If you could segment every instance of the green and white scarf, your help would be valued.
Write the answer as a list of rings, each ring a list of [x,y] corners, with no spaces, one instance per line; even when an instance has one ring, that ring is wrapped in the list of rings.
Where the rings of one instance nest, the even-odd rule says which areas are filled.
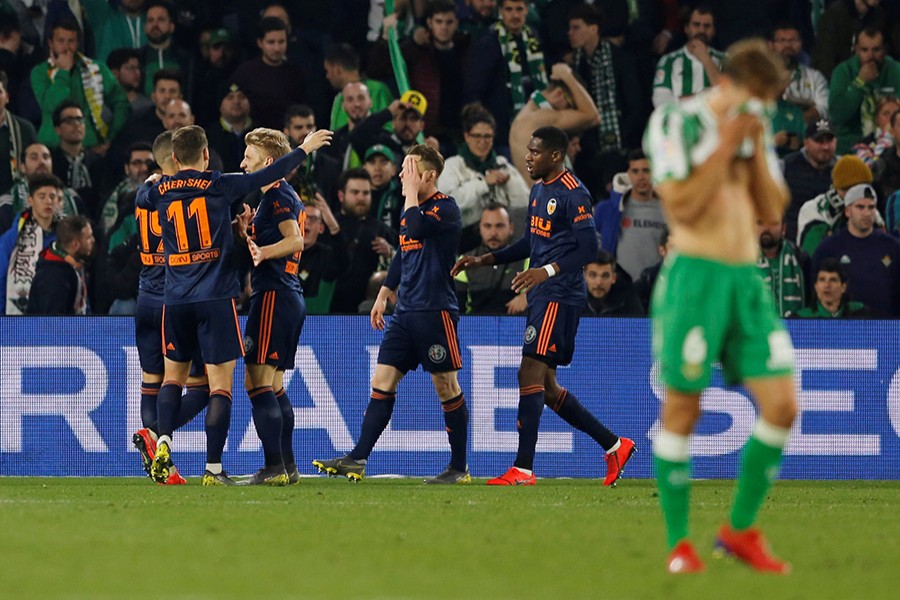
[[[90,117],[101,139],[106,141],[109,131],[108,127],[102,116],[104,102],[103,79],[99,64],[80,53],[76,53],[76,64],[80,64],[80,75],[85,99],[88,105]],[[60,69],[55,65],[50,67],[48,74],[51,83]]]
[[[24,212],[15,225],[18,229],[18,235],[9,261],[6,286],[6,296],[5,315],[23,315],[26,311],[31,287],[40,253],[43,249],[43,240],[44,232],[36,220],[31,215],[31,211]]]
[[[795,313],[805,305],[805,293],[801,269],[794,249],[787,241],[783,241],[778,255],[776,259],[770,260],[761,253],[757,264],[766,283],[773,292],[775,303],[780,316],[784,317]]]
[[[601,151],[621,149],[620,113],[616,101],[616,82],[613,67],[611,46],[609,42],[603,40],[591,56],[586,56],[582,49],[575,50],[575,69],[577,70],[582,61],[586,60],[590,69],[590,86],[601,118],[598,133]]]
[[[519,60],[519,51],[515,37],[509,33],[499,20],[491,28],[497,38],[506,61],[509,73],[506,84],[512,96],[514,113],[518,113],[524,105],[526,100],[523,84],[523,70]],[[544,64],[544,58],[540,42],[531,28],[525,25],[521,33],[526,51],[525,61],[531,80],[532,88],[539,91],[545,88],[547,84],[547,76]]]

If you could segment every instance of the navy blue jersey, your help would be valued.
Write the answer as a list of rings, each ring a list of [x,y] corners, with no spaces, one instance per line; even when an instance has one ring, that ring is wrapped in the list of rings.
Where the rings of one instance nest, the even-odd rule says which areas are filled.
[[[140,253],[142,265],[139,281],[139,292],[144,300],[154,305],[162,306],[165,288],[165,254],[161,236],[162,232],[158,211],[135,207],[135,218],[139,236]],[[145,197],[149,191],[149,186],[142,186],[137,194],[143,193]]]
[[[277,243],[284,238],[278,227],[283,221],[292,220],[299,222],[301,238],[305,230],[306,213],[298,196],[292,187],[285,180],[280,180],[264,193],[250,227],[249,235],[258,246],[266,246]],[[251,286],[254,291],[288,289],[302,292],[300,281],[298,275],[298,264],[302,253],[298,252],[281,258],[264,260],[251,271]]]
[[[573,233],[577,229],[594,227],[591,196],[582,183],[567,169],[550,182],[539,181],[532,187],[529,206],[530,264],[534,266],[542,266],[558,261],[577,247],[577,241]],[[528,292],[529,305],[536,302],[550,300],[569,305],[583,306],[587,298],[586,286],[582,270],[568,272],[563,271]]]
[[[273,182],[297,167],[306,157],[306,153],[298,148],[264,169],[250,174],[229,174],[213,171],[182,170],[171,176],[164,176],[157,182],[150,184],[147,193],[138,192],[136,201],[138,208],[158,211],[166,260],[165,304],[170,305],[237,297],[239,291],[238,278],[233,258],[234,246],[231,224],[233,216],[240,212],[242,197],[251,191]]]
[[[461,232],[461,218],[459,209],[454,199],[438,192],[417,207],[406,210],[402,216],[400,224],[400,255],[396,260],[401,260],[401,276],[397,312],[410,311],[436,311],[443,310],[458,312],[458,306],[454,283],[450,271],[456,261]]]

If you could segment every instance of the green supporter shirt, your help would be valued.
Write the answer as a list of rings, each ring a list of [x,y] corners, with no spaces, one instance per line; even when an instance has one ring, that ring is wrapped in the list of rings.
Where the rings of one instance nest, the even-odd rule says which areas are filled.
[[[658,62],[654,80],[652,98],[654,107],[658,107],[668,102],[674,101],[686,96],[692,96],[710,87],[711,83],[702,63],[683,47],[663,56]],[[709,55],[721,72],[725,58],[725,53],[709,47]]]
[[[838,142],[837,147],[837,155],[849,153],[852,145],[873,131],[875,103],[879,96],[897,96],[900,92],[900,63],[889,56],[885,57],[885,61],[875,80],[868,82],[859,79],[860,65],[858,57],[854,56],[835,67],[829,87],[829,109]]]
[[[686,180],[697,166],[705,162],[718,147],[720,142],[717,119],[709,107],[707,100],[708,93],[703,93],[676,103],[668,103],[656,109],[652,114],[644,135],[643,148],[651,164],[655,186],[670,180],[681,181]],[[770,174],[775,181],[784,181],[774,146],[771,122],[772,111],[757,102],[748,104],[744,110],[761,115],[764,126],[764,139],[766,150],[766,161]],[[748,138],[737,150],[737,157],[748,158],[753,155],[754,145]]]
[[[393,102],[394,97],[387,85],[382,82],[377,80],[367,79],[365,83],[369,90],[370,96],[373,104],[371,112],[375,113],[385,109]],[[348,123],[348,116],[342,105],[343,95],[339,92],[334,99],[331,112],[331,123],[330,127],[332,131],[336,131]],[[390,122],[385,125],[385,129],[392,131],[392,126]]]
[[[848,317],[852,317],[856,313],[864,310],[866,306],[862,303],[853,301],[842,302],[838,310],[833,313],[829,311],[818,301],[815,308],[801,308],[792,315],[798,318],[823,319],[828,319]]]
[[[779,132],[784,131],[795,136],[802,143],[805,133],[806,125],[803,114],[803,110],[797,105],[779,98],[777,104],[777,108],[772,120],[772,128],[773,132]],[[786,145],[777,147],[777,154],[782,158],[795,150]]]

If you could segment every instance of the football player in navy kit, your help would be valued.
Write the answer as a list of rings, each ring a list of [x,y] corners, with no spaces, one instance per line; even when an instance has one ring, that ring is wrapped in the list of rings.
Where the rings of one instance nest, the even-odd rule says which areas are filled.
[[[410,149],[404,160],[401,177],[405,202],[400,227],[400,252],[394,257],[384,284],[379,292],[370,315],[372,328],[386,331],[379,350],[369,403],[364,417],[358,442],[348,455],[328,460],[314,460],[313,464],[321,472],[334,476],[343,475],[354,481],[364,478],[367,459],[390,419],[394,406],[397,386],[406,373],[420,365],[430,374],[442,407],[451,451],[450,463],[443,472],[424,481],[435,484],[465,484],[471,481],[466,461],[468,409],[456,376],[462,365],[456,328],[459,314],[454,282],[449,272],[455,261],[461,233],[460,213],[455,200],[437,191],[436,182],[442,171],[444,160],[438,152],[424,145],[417,145]],[[399,299],[393,317],[385,329],[384,311],[389,297],[396,292]]]
[[[582,268],[596,257],[598,247],[592,214],[592,199],[584,185],[563,165],[569,138],[564,131],[555,127],[542,127],[533,132],[525,157],[526,167],[535,184],[531,190],[529,206],[529,221],[523,237],[512,246],[480,256],[464,256],[453,267],[452,274],[478,267],[513,262],[530,257],[530,268],[517,274],[512,283],[513,291],[528,293],[528,316],[524,339],[522,360],[518,374],[520,393],[518,416],[519,447],[514,464],[504,475],[487,481],[488,485],[535,485],[536,479],[533,470],[539,423],[544,403],[569,424],[589,435],[606,450],[607,473],[603,484],[614,485],[634,450],[633,440],[614,435],[588,411],[573,394],[557,383],[556,368],[571,363],[579,318],[586,300],[586,288]]]

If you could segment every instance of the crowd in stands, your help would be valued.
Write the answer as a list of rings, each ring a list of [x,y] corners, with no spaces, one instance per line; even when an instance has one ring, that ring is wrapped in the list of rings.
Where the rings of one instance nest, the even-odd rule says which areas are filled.
[[[134,219],[134,192],[156,167],[149,147],[159,133],[194,123],[207,129],[211,170],[240,171],[245,134],[259,126],[283,130],[295,145],[317,127],[335,131],[332,145],[316,152],[288,178],[306,206],[307,220],[300,274],[309,313],[366,314],[397,248],[402,205],[399,166],[408,148],[422,141],[447,157],[438,189],[456,199],[464,219],[460,254],[484,254],[510,244],[525,232],[531,180],[522,163],[531,131],[546,124],[561,127],[571,136],[566,164],[592,192],[601,253],[584,271],[590,298],[584,314],[601,316],[645,316],[660,262],[671,249],[664,216],[640,142],[648,119],[655,107],[698,94],[716,83],[730,43],[747,36],[765,36],[792,74],[780,101],[770,109],[773,138],[793,200],[781,221],[759,224],[761,270],[784,317],[900,317],[900,85],[900,0],[711,0],[395,0],[396,14],[384,16],[384,0],[0,0],[0,157],[0,219],[0,291],[5,314],[132,314],[141,264],[137,241],[148,224]],[[527,300],[509,289],[521,263],[460,275],[458,293],[467,314],[524,314]],[[399,93],[388,36],[395,29],[412,92]],[[258,193],[245,200],[255,207]]]

